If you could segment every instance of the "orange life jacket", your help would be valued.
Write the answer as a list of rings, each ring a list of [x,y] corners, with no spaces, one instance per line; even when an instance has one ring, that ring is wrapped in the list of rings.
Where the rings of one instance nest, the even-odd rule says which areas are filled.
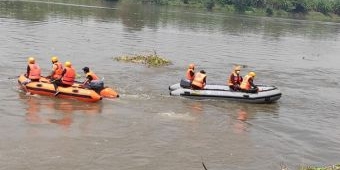
[[[203,89],[205,85],[204,78],[206,78],[206,75],[199,72],[197,73],[196,74],[192,83],[192,85],[194,85]]]
[[[53,64],[53,68],[52,68],[54,72],[54,73],[51,77],[54,79],[60,79],[62,76],[63,68],[62,63],[58,62]]]
[[[246,75],[243,80],[240,86],[241,89],[246,90],[250,90],[251,88],[251,84],[249,82],[250,79],[252,79],[252,77],[248,75]]]
[[[194,74],[194,70],[189,68],[186,73],[186,78],[191,81],[193,81],[194,77],[194,75],[190,76],[192,75],[189,73],[193,72]]]
[[[86,73],[86,77],[91,76],[92,78],[92,80],[99,80],[98,76],[94,73],[92,71],[88,71],[90,72]]]
[[[234,85],[234,82],[236,82],[236,84],[241,84],[241,80],[242,80],[241,76],[236,74],[234,71],[229,77],[228,81],[228,85],[230,86]],[[232,74],[234,77],[233,78],[235,79],[232,79]]]
[[[40,79],[41,75],[41,70],[38,64],[29,64],[30,69],[29,76],[28,78],[31,79],[35,79],[33,80]]]
[[[62,78],[62,83],[68,85],[73,85],[73,84],[75,80],[76,74],[76,70],[75,72],[74,68],[65,67],[66,71]]]

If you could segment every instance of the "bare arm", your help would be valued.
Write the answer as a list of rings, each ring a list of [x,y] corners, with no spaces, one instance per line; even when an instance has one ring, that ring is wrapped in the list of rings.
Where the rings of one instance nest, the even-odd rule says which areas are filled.
[[[27,67],[26,77],[28,78],[29,77],[30,69],[29,64]]]
[[[253,83],[253,79],[249,79],[249,83],[253,88],[257,88],[257,86]]]

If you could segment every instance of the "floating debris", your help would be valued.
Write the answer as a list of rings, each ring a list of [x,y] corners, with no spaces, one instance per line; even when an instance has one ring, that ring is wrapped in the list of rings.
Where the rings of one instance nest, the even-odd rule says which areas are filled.
[[[112,58],[117,61],[129,62],[134,63],[140,63],[145,64],[149,67],[157,67],[164,66],[172,64],[172,62],[160,56],[154,51],[154,53],[150,54],[141,54],[129,55],[116,57]]]
[[[301,170],[340,170],[340,164],[336,164],[338,165],[334,165],[326,167],[302,167]]]

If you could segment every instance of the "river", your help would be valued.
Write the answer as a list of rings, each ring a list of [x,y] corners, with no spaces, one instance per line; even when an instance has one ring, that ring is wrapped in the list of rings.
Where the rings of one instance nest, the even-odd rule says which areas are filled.
[[[227,170],[280,169],[284,165],[291,169],[296,169],[300,166],[321,166],[340,163],[340,119],[339,110],[340,90],[339,86],[340,78],[340,24],[336,23],[264,17],[256,17],[216,12],[207,12],[195,9],[126,4],[97,1],[83,0],[69,1],[0,1],[0,76],[0,96],[1,102],[0,127],[0,169],[32,169],[36,170],[55,169],[61,170],[65,169],[175,170],[179,169],[188,170],[203,169],[202,160],[209,170]],[[47,75],[51,68],[50,57],[56,54],[62,62],[70,60],[80,75],[82,67],[89,66],[100,76],[105,78],[105,85],[112,87],[119,92],[120,98],[112,100],[103,100],[98,103],[87,103],[50,97],[26,95],[18,90],[16,76],[25,72],[28,56],[34,56],[42,69],[43,75]],[[234,64],[243,64],[242,76],[251,71],[257,72],[255,83],[274,85],[280,89],[283,95],[278,102],[271,104],[251,104],[218,100],[193,100],[169,95],[168,86],[178,82],[184,76],[188,63],[195,63],[197,71],[203,69],[207,72],[207,82],[213,84],[224,84]],[[154,52],[172,61],[173,65],[157,68],[149,68],[140,64],[123,63],[112,60],[116,56]]]

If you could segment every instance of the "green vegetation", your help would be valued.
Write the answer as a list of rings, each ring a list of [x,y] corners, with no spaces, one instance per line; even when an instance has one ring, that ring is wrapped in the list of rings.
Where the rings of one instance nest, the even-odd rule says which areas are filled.
[[[156,52],[155,52],[151,54],[141,54],[122,56],[112,58],[117,61],[129,62],[134,63],[140,63],[145,64],[149,67],[157,67],[164,66],[172,64],[171,61],[167,60],[156,54]]]
[[[336,165],[335,165],[327,167],[320,167],[322,168],[318,167],[303,167],[299,170],[340,170],[340,164]]]
[[[318,12],[327,15],[334,14],[340,16],[340,0],[139,0],[140,3],[147,3],[165,5],[180,5],[198,7],[204,7],[210,10],[217,8],[218,9],[224,9],[228,11],[233,11],[243,13],[251,13],[260,11],[264,11],[268,16],[276,15],[280,15],[283,11],[294,15],[297,14],[306,14],[310,12]],[[119,0],[122,1],[132,1],[130,0]]]

